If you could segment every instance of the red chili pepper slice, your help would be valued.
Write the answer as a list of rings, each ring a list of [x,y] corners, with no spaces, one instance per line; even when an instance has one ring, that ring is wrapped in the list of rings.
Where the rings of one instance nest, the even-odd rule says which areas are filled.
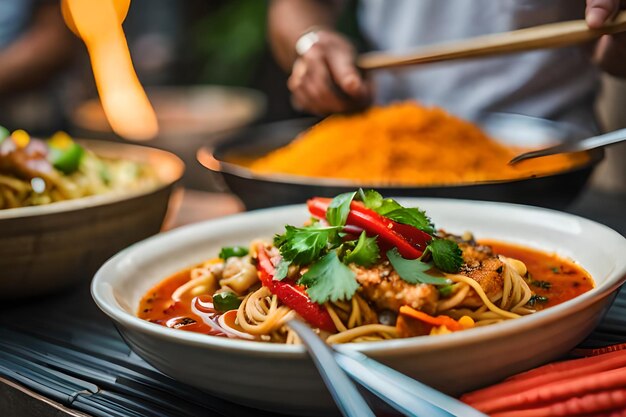
[[[306,293],[303,287],[297,285],[291,280],[285,279],[281,281],[274,280],[275,268],[266,249],[263,244],[259,244],[257,248],[257,256],[258,262],[257,266],[261,283],[280,299],[283,303],[294,310],[306,321],[314,327],[333,332],[337,330],[327,310],[322,306],[312,301]]]
[[[385,246],[396,247],[401,255],[405,258],[410,259],[416,259],[421,256],[428,243],[432,238],[430,235],[412,226],[399,223],[385,217],[365,207],[362,203],[353,201],[346,221],[346,225],[358,227],[366,231],[369,236],[377,236]],[[327,209],[331,201],[331,198],[325,198],[317,197],[312,199],[308,200],[307,204],[309,211],[313,216],[321,219],[325,219]]]

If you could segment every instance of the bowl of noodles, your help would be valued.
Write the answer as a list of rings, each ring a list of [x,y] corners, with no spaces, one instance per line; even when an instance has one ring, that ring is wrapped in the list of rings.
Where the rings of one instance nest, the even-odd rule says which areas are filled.
[[[575,216],[546,209],[502,203],[439,199],[390,199],[370,190],[360,190],[330,198],[310,198],[306,204],[259,210],[181,228],[141,242],[111,258],[96,274],[91,287],[95,303],[114,320],[132,349],[166,375],[213,394],[246,405],[289,413],[312,414],[334,409],[333,402],[299,340],[285,324],[294,318],[305,321],[328,343],[359,351],[446,393],[458,395],[562,356],[589,335],[612,301],[615,292],[626,278],[626,239],[603,225]]]
[[[184,170],[183,162],[171,153],[147,147],[90,140],[74,140],[62,132],[47,140],[32,139],[25,131],[17,131],[9,135],[7,131],[0,140],[0,299],[11,299],[44,294],[63,289],[91,276],[102,263],[116,252],[137,241],[159,232],[164,221],[173,188]]]
[[[397,103],[384,107],[374,107],[360,114],[331,116],[321,121],[314,119],[300,119],[278,122],[241,131],[215,146],[201,148],[198,153],[199,162],[210,170],[221,174],[227,186],[242,199],[248,209],[267,207],[278,204],[294,204],[312,195],[332,196],[358,187],[379,189],[390,195],[459,198],[521,203],[561,209],[567,206],[578,194],[595,166],[603,157],[603,151],[559,155],[508,165],[510,159],[523,151],[581,139],[593,134],[576,125],[515,114],[484,114],[472,122],[460,119],[437,107],[427,107],[411,101]]]

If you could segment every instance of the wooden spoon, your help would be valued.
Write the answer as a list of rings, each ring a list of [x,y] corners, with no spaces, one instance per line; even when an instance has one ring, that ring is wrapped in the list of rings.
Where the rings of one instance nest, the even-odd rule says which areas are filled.
[[[424,47],[407,54],[393,54],[385,52],[373,52],[360,55],[356,60],[357,67],[366,70],[401,67],[418,64],[458,59],[488,56],[536,49],[560,47],[587,42],[596,39],[605,34],[612,34],[626,31],[626,10],[617,15],[615,19],[599,29],[589,29],[585,20],[576,20],[549,24],[508,32],[491,34],[458,41],[443,43]]]

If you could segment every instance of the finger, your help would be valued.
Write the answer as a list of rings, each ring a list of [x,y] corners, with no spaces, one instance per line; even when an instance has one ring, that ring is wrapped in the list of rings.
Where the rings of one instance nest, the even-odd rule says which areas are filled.
[[[586,21],[589,28],[594,29],[600,28],[605,22],[619,10],[620,6],[620,0],[587,0],[586,17]]]
[[[331,75],[333,81],[340,89],[350,96],[356,98],[364,95],[365,84],[354,63],[353,57],[350,52],[338,48],[334,48],[328,51],[327,58],[327,62]]]
[[[349,101],[348,97],[337,91],[337,88],[331,78],[330,72],[327,67],[322,66],[311,72],[311,81],[304,86],[308,96],[314,101],[318,107],[326,110],[325,113],[331,113],[345,111],[349,106]]]
[[[343,100],[336,96],[330,87],[326,87],[322,89],[318,88],[312,84],[310,84],[304,87],[304,92],[312,106],[316,109],[318,114],[328,114],[348,111],[347,110],[351,107],[349,101]]]
[[[324,109],[320,107],[316,101],[312,100],[310,96],[308,96],[306,92],[300,91],[292,96],[292,103],[295,109],[299,111],[320,116],[324,116],[329,113]]]
[[[327,65],[327,61],[324,57],[324,52],[316,45],[303,56],[303,60],[306,64],[307,68],[306,74],[304,77],[303,88],[310,101],[314,103],[317,109],[324,109],[324,113],[343,111],[349,106],[348,100],[336,92],[336,87],[332,79],[330,71]]]
[[[304,78],[307,70],[307,66],[305,62],[298,58],[294,63],[292,68],[292,72],[287,81],[287,85],[288,89],[292,92],[296,91],[304,81]]]
[[[315,61],[311,62],[301,58],[295,63],[290,77],[287,82],[289,90],[292,92],[295,108],[299,110],[305,110],[319,114],[326,114],[341,111],[344,105],[338,97],[331,90],[328,72],[321,63]]]

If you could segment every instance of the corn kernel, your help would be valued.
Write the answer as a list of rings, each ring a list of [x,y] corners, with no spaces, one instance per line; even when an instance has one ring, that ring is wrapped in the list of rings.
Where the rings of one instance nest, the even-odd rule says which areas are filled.
[[[444,325],[442,325],[440,326],[431,328],[430,335],[439,335],[453,333]]]
[[[458,321],[461,326],[465,329],[471,328],[475,327],[475,322],[471,317],[467,316],[462,316]]]
[[[198,285],[191,290],[191,294],[194,296],[199,296],[197,295],[205,294],[209,292],[209,288],[205,285]]]
[[[52,147],[59,149],[67,149],[73,142],[70,136],[66,133],[62,131],[58,131],[50,138],[49,142]]]
[[[21,129],[17,129],[19,130],[15,130],[12,134],[11,137],[13,141],[18,148],[23,148],[27,147],[30,141],[30,137],[28,133]]]

